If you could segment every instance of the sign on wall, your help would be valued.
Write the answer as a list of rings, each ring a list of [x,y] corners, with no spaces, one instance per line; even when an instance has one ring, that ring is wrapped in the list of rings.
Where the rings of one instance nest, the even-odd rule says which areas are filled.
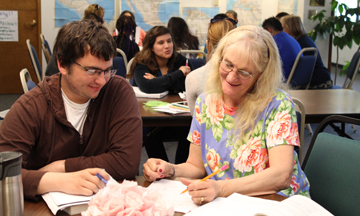
[[[0,41],[13,41],[17,42],[19,40],[18,31],[18,11],[0,11]]]

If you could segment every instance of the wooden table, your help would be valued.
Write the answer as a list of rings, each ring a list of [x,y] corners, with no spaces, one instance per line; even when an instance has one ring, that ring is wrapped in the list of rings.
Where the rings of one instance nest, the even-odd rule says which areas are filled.
[[[327,90],[291,90],[287,91],[290,95],[292,97],[299,99],[304,105],[306,114],[305,123],[319,123],[325,118],[331,115],[342,115],[356,118],[360,118],[360,92],[352,90],[344,89],[331,89]]]
[[[36,203],[34,202],[26,201],[25,199],[24,206],[24,216],[51,216],[53,215],[50,210],[47,206],[45,202],[42,200]],[[277,194],[268,194],[270,195],[267,195],[257,196],[264,199],[276,200],[277,201],[281,201],[288,198]],[[139,185],[146,187],[147,187],[151,184],[149,182],[145,181],[145,179],[142,175],[136,178],[136,179]],[[56,215],[58,216],[67,215],[69,215],[63,211],[59,211]],[[180,216],[185,214],[177,212],[173,215],[176,216]]]
[[[138,102],[138,105],[143,122],[143,126],[148,127],[153,127],[176,126],[190,126],[192,118],[190,114],[173,115],[156,111],[155,111],[151,108],[144,105],[147,101],[154,100],[160,100],[165,102],[169,102],[169,103],[182,101],[182,99],[177,95],[168,95],[163,98],[159,99],[145,98],[137,98]]]

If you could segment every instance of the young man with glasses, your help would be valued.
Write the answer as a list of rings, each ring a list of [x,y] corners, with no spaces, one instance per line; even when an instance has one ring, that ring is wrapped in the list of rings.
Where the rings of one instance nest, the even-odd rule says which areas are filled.
[[[47,77],[35,88],[23,96],[14,104],[0,127],[0,151],[17,151],[23,153],[22,176],[25,198],[36,200],[38,195],[51,191],[59,191],[70,194],[89,195],[95,193],[106,185],[96,176],[97,172],[109,181],[109,174],[117,180],[128,179],[133,179],[138,170],[140,161],[142,144],[142,123],[135,95],[130,84],[124,79],[118,76],[114,76],[115,72],[112,65],[112,60],[116,55],[115,42],[105,27],[93,21],[75,21],[67,24],[61,28],[56,39],[53,55],[59,69],[60,73]]]

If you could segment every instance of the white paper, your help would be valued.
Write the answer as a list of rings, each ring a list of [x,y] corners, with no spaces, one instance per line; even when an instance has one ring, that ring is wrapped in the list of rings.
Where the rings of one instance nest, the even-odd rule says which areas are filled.
[[[134,86],[133,85],[133,89],[136,95],[136,97],[153,98],[161,98],[167,95],[168,93],[168,91],[163,92],[159,93],[145,93],[141,91],[138,87]]]
[[[188,187],[184,185],[179,181],[163,179],[154,182],[147,188],[155,190],[161,194],[165,200],[169,201],[170,203],[174,205],[174,211],[179,212],[186,213],[194,209],[198,208],[198,205],[194,204],[192,200],[190,195],[186,192],[187,193],[179,194]]]
[[[4,110],[0,112],[0,118],[5,118],[6,114],[8,113],[10,109],[6,109],[8,110]]]
[[[0,11],[0,41],[19,41],[18,26],[18,11]]]

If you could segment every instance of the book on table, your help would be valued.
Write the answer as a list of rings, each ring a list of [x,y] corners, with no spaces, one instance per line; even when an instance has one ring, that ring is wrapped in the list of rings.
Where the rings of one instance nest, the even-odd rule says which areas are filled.
[[[159,93],[145,93],[140,90],[139,87],[133,86],[133,89],[136,95],[136,97],[149,98],[160,98],[165,97],[168,93],[168,91],[166,91]]]

